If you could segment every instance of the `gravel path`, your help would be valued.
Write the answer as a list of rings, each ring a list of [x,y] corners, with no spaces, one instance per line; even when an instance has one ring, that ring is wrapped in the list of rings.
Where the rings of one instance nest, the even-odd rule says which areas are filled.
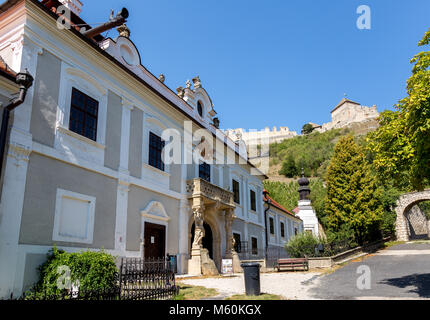
[[[312,288],[318,285],[321,273],[312,272],[300,273],[269,273],[261,274],[261,292],[264,293],[279,295],[287,299],[296,299],[300,300],[309,299],[315,299],[307,292]],[[243,274],[236,274],[238,275],[221,278],[186,279],[178,279],[178,281],[189,285],[200,286],[217,289],[221,297],[227,297],[238,294],[244,294],[244,281]]]

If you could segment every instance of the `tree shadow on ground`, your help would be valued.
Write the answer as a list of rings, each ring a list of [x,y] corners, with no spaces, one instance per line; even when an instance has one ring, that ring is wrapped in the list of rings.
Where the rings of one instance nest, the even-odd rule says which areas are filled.
[[[429,298],[430,296],[430,273],[425,274],[415,274],[397,278],[386,279],[379,282],[382,284],[386,284],[400,288],[406,288],[412,286],[416,288],[407,291],[413,293],[417,293],[420,297]]]

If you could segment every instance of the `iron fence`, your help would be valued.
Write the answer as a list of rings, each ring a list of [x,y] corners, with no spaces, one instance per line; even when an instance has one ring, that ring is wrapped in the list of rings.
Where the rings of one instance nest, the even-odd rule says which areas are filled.
[[[175,284],[175,276],[174,269],[171,264],[171,261],[162,259],[145,261],[141,259],[131,258],[122,258],[119,276],[119,285],[121,289],[121,300],[165,300],[173,298],[179,290]]]
[[[278,259],[281,259],[290,258],[290,256],[284,247],[276,246],[268,246],[266,250],[266,267],[269,268],[274,268],[278,261]]]
[[[292,251],[288,253],[294,258],[303,258],[308,257],[306,258],[319,257],[330,257],[357,247],[358,246],[350,241],[337,241],[337,242],[314,244],[305,246],[301,246],[297,248],[291,248]]]
[[[328,257],[333,256],[351,249],[357,247],[349,241],[339,241],[335,242],[315,245],[303,246],[290,253],[285,248],[285,247],[270,245],[265,249],[249,248],[248,243],[246,242],[241,242],[240,245],[236,245],[236,250],[241,261],[242,260],[261,260],[266,259],[266,268],[273,268],[279,259],[313,257]]]

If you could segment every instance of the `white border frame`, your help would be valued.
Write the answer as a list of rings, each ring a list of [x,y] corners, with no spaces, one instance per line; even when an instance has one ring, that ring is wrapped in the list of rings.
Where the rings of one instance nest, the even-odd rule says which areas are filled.
[[[59,188],[57,189],[55,210],[54,225],[52,239],[54,241],[66,242],[73,243],[77,243],[92,244],[93,242],[94,229],[95,219],[95,214],[96,198],[89,196],[65,190]],[[62,236],[59,234],[61,218],[62,199],[67,198],[74,199],[80,201],[88,201],[90,205],[90,212],[88,224],[88,237],[84,239],[80,238],[68,237]]]

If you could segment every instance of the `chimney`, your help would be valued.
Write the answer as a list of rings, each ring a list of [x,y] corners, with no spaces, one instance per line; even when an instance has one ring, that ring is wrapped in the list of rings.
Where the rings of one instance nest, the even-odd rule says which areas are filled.
[[[78,16],[79,16],[82,10],[83,3],[78,0],[59,0],[61,3],[75,14]]]

